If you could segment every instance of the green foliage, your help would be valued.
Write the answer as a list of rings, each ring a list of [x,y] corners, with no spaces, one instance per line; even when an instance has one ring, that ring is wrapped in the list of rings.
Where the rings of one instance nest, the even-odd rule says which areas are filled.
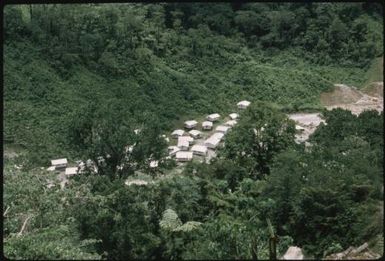
[[[321,257],[336,249],[331,249],[333,244],[345,250],[349,245],[355,245],[377,235],[382,225],[380,220],[375,218],[380,213],[376,202],[382,199],[381,192],[383,165],[377,156],[383,158],[383,148],[379,148],[383,138],[379,133],[371,136],[371,130],[383,121],[382,116],[374,112],[367,112],[357,117],[348,112],[339,109],[325,113],[326,125],[319,127],[313,137],[314,144],[309,151],[298,150],[294,151],[287,151],[277,156],[265,189],[263,195],[265,203],[261,205],[261,212],[269,216],[277,226],[279,234],[290,234],[295,239],[295,243],[303,246],[307,253],[312,253],[317,257]],[[363,211],[368,208],[372,208],[367,213],[372,213],[373,222],[368,222],[368,217]],[[369,143],[375,137],[376,143]],[[360,118],[365,118],[365,126]]]
[[[14,259],[75,259],[84,260],[91,259],[89,260],[101,259],[100,255],[93,253],[88,253],[87,247],[96,243],[96,240],[86,240],[80,241],[74,238],[73,234],[78,232],[74,229],[69,229],[67,226],[61,225],[56,228],[44,228],[22,237],[21,238],[13,237],[8,238],[4,246],[4,250],[7,258]]]
[[[258,257],[263,259],[267,258],[267,246],[266,241],[263,243],[261,232],[256,232],[252,225],[242,222],[238,219],[222,215],[210,222],[206,222],[199,230],[197,238],[198,239],[188,244],[186,253],[183,257],[186,259],[252,259],[252,250],[251,246],[254,244],[258,244]]]
[[[182,225],[182,223],[179,218],[177,214],[171,209],[166,209],[163,214],[162,219],[159,224],[162,229],[170,230],[174,230]]]
[[[18,259],[101,259],[100,255],[96,253],[95,248],[96,240],[89,238],[82,238],[75,226],[73,213],[67,211],[68,203],[77,191],[70,189],[66,191],[60,190],[59,185],[55,180],[56,178],[54,174],[37,169],[27,172],[16,168],[13,161],[9,161],[5,166],[4,173],[4,180],[5,182],[3,200],[4,204],[4,209],[8,208],[7,214],[4,218],[4,253],[7,258]],[[49,181],[56,185],[54,187],[48,188]]]
[[[242,166],[247,169],[251,177],[262,176],[270,172],[269,166],[274,156],[288,147],[293,144],[295,131],[294,123],[288,119],[285,115],[274,108],[261,103],[253,103],[246,111],[242,113],[239,123],[232,130],[226,138],[226,144],[223,153],[226,158],[235,160],[239,166]]]

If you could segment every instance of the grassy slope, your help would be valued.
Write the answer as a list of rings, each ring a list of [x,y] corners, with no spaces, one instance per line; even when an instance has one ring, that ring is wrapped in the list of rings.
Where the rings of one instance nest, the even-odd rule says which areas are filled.
[[[365,82],[362,86],[362,90],[367,93],[370,94],[382,93],[384,91],[377,88],[379,87],[375,84],[372,83],[377,82],[383,82],[383,57],[379,57],[375,59],[374,59],[370,67],[365,75],[367,80]]]

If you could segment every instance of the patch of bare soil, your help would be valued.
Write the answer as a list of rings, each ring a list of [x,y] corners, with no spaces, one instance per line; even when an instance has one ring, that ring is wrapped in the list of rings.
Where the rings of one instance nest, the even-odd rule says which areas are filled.
[[[370,85],[374,87],[372,87],[365,93],[353,87],[341,84],[335,84],[335,90],[331,92],[321,94],[321,103],[329,110],[336,108],[340,108],[344,109],[349,110],[354,114],[358,115],[365,110],[376,110],[380,112],[383,111],[383,82],[374,82]]]
[[[367,86],[367,87],[362,91],[368,95],[376,97],[383,97],[383,82],[373,82]]]
[[[339,104],[348,104],[353,103],[357,101],[362,97],[362,93],[355,89],[348,86],[344,84],[335,84],[334,86],[334,90],[330,92],[326,92],[321,94],[321,103],[325,106],[333,106]]]
[[[309,137],[316,129],[321,122],[325,122],[321,117],[320,113],[297,113],[293,114],[289,114],[288,117],[294,121],[295,121],[296,125],[303,128],[297,130],[296,137],[295,135],[297,144],[298,143],[306,141]]]

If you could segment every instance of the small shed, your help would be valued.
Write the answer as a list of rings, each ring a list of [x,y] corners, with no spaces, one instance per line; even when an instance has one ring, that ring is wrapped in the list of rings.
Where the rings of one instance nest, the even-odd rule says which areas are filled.
[[[125,185],[129,186],[132,185],[142,186],[143,185],[147,185],[148,183],[147,181],[136,179],[138,180],[127,180],[125,181]]]
[[[215,137],[211,136],[211,137],[207,139],[204,143],[205,146],[209,148],[214,149],[217,147],[220,142],[220,139],[219,139]]]
[[[209,121],[206,121],[202,122],[202,129],[205,130],[211,130],[213,126],[213,123]]]
[[[237,123],[237,121],[235,120],[230,120],[226,122],[225,125],[231,127],[235,126]]]
[[[189,151],[180,151],[176,153],[176,160],[180,162],[191,161],[193,157],[193,152]]]
[[[139,134],[140,130],[141,129],[135,129],[134,132],[135,134]]]
[[[217,132],[213,134],[210,138],[212,137],[220,140],[224,137],[224,133],[220,132]]]
[[[159,162],[156,160],[154,160],[149,163],[150,168],[154,168],[158,167]]]
[[[218,126],[216,127],[216,131],[219,132],[226,134],[230,128],[229,126],[219,125],[221,126]]]
[[[195,128],[198,122],[194,120],[188,120],[190,121],[186,121],[184,124],[185,128],[190,129]]]
[[[189,131],[190,136],[194,138],[199,138],[201,136],[201,132],[198,130],[193,130]]]
[[[177,138],[183,135],[184,134],[184,130],[178,129],[176,130],[174,130],[171,135],[173,138]]]
[[[191,150],[193,153],[194,154],[199,155],[206,156],[207,152],[207,147],[203,145],[196,145],[192,146]]]
[[[233,113],[229,114],[229,117],[233,120],[237,119],[239,116],[240,115],[236,113]]]
[[[246,109],[250,104],[250,102],[246,100],[242,100],[244,101],[241,101],[237,103],[237,107],[240,109]]]
[[[207,120],[213,122],[219,120],[220,116],[218,113],[213,113],[215,114],[211,114],[206,117]]]
[[[180,149],[180,150],[184,151],[188,150],[189,146],[189,142],[186,140],[178,140],[178,144],[177,145]]]
[[[194,142],[194,138],[189,136],[181,136],[179,137],[178,138],[178,142],[184,140],[188,142],[189,144],[189,145],[193,143]]]
[[[55,169],[59,169],[66,168],[68,163],[67,159],[65,158],[61,158],[63,159],[59,159],[51,160],[51,165],[55,167]]]
[[[65,174],[66,176],[70,176],[78,174],[78,168],[76,167],[69,167],[65,169]]]
[[[54,171],[55,170],[55,166],[51,166],[46,169],[49,171]]]

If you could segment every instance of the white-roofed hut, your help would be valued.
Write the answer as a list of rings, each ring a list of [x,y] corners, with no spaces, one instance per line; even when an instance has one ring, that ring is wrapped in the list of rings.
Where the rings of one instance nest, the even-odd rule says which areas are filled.
[[[193,152],[189,151],[180,151],[176,153],[176,160],[180,162],[191,161],[193,158]]]
[[[202,122],[202,129],[205,130],[211,130],[213,126],[213,123],[209,121],[206,121]]]
[[[211,137],[206,140],[205,139],[204,145],[209,148],[214,149],[219,145],[220,141],[221,140],[215,137],[211,136]]]
[[[245,100],[244,100],[242,101],[241,101],[237,103],[237,107],[240,109],[246,109],[250,104],[250,102]]]
[[[173,138],[177,138],[181,136],[183,136],[184,132],[184,130],[178,129],[176,130],[174,130],[171,134],[171,135]]]
[[[218,113],[213,113],[215,114],[211,114],[206,117],[207,120],[213,122],[219,120],[220,116]]]
[[[206,156],[207,152],[207,147],[203,145],[196,145],[192,146],[191,150],[193,153],[194,154],[204,156]]]
[[[195,128],[198,122],[194,120],[188,120],[190,121],[186,121],[184,124],[185,128],[190,129],[191,129]]]
[[[229,118],[230,116],[231,120],[235,120],[235,119],[239,118],[239,114],[235,113],[231,113],[230,115],[229,113]]]
[[[237,123],[237,121],[235,120],[230,120],[226,122],[225,125],[231,127],[235,126]]]
[[[187,151],[189,147],[189,142],[186,140],[178,140],[178,144],[177,145],[179,149],[183,151]]]
[[[78,174],[78,168],[76,167],[69,167],[65,169],[65,174],[66,176],[70,176]]]
[[[220,132],[226,134],[230,128],[229,126],[219,125],[221,126],[217,126],[215,130],[218,132]]]
[[[201,132],[198,130],[193,130],[189,131],[190,136],[194,138],[199,138],[201,136]]]
[[[66,158],[61,158],[63,159],[59,159],[51,160],[51,165],[55,167],[55,169],[62,169],[67,167],[68,162]]]
[[[222,140],[223,136],[224,138],[224,133],[220,132],[217,132],[213,134],[212,135],[210,138],[212,137],[217,139]]]
[[[194,138],[189,136],[181,136],[179,137],[178,138],[178,142],[182,140],[184,140],[188,142],[190,146],[194,141]]]

